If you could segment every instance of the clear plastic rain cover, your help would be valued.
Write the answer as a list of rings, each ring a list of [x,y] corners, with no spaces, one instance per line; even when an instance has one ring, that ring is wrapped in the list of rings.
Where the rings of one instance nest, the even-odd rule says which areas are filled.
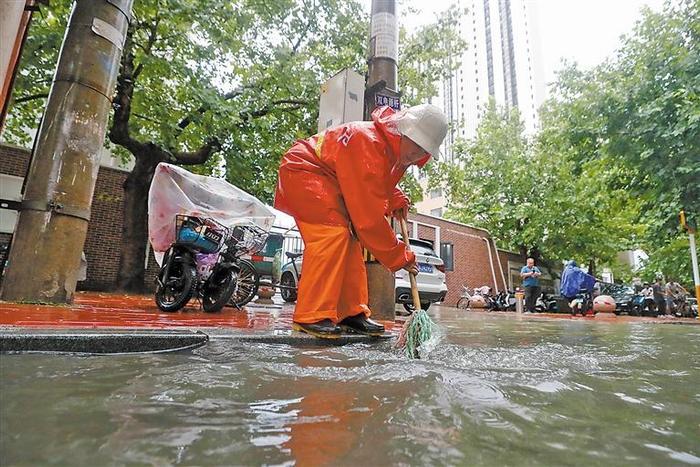
[[[227,227],[231,227],[238,224],[252,222],[267,231],[272,227],[275,215],[266,205],[253,196],[223,180],[218,178],[194,174],[180,167],[161,162],[157,167],[150,187],[148,203],[149,239],[153,249],[160,264],[163,252],[168,249],[175,240],[175,220],[177,214],[211,218]]]

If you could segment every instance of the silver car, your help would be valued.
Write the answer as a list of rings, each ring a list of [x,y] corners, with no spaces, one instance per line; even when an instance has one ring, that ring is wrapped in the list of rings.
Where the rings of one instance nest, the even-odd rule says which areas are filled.
[[[445,268],[443,260],[434,252],[431,242],[415,239],[409,239],[411,250],[415,253],[419,274],[416,276],[421,308],[427,310],[432,303],[443,302],[448,290],[445,281]],[[395,289],[396,303],[401,303],[408,312],[413,311],[414,309],[408,272],[402,269],[395,273]]]

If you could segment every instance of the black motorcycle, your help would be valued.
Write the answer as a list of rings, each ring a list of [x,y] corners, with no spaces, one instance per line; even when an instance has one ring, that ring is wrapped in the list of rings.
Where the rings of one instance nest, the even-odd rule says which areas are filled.
[[[557,301],[545,293],[542,293],[536,300],[535,307],[535,311],[539,313],[554,312],[557,310]]]
[[[494,297],[495,305],[495,311],[515,311],[516,305],[516,301],[514,292],[510,291],[501,291]]]
[[[185,306],[193,296],[200,299],[205,312],[216,312],[221,310],[237,292],[239,271],[241,271],[242,255],[255,253],[261,248],[267,237],[267,232],[253,224],[238,225],[232,228],[227,228],[212,219],[193,216],[180,215],[176,217],[176,240],[165,254],[163,264],[157,277],[155,300],[160,310],[167,312],[174,312]]]
[[[576,296],[572,301],[570,306],[572,315],[575,316],[580,313],[583,316],[588,316],[596,314],[593,309],[593,299],[592,292],[586,289],[580,289],[579,293]]]

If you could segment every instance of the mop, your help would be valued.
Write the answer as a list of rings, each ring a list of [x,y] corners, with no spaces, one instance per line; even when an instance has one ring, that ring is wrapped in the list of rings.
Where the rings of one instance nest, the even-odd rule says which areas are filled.
[[[421,308],[419,295],[417,287],[416,277],[409,272],[414,311],[405,322],[402,328],[397,341],[395,347],[404,350],[407,357],[412,358],[420,358],[419,351],[420,346],[426,342],[431,338],[435,331],[436,326],[426,311]],[[400,221],[403,240],[409,249],[408,231],[406,221],[403,217]]]

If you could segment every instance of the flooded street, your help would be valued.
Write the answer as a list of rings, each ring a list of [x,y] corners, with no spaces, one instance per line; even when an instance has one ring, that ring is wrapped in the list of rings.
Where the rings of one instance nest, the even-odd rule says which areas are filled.
[[[392,350],[389,342],[326,348],[297,348],[283,345],[239,344],[220,338],[195,351],[175,354],[102,356],[2,355],[0,369],[0,451],[3,465],[173,465],[465,465],[526,465],[677,465],[700,464],[700,326],[635,323],[608,324],[587,320],[519,320],[514,317],[475,314],[439,307],[432,313],[444,334],[423,360],[409,360]]]

